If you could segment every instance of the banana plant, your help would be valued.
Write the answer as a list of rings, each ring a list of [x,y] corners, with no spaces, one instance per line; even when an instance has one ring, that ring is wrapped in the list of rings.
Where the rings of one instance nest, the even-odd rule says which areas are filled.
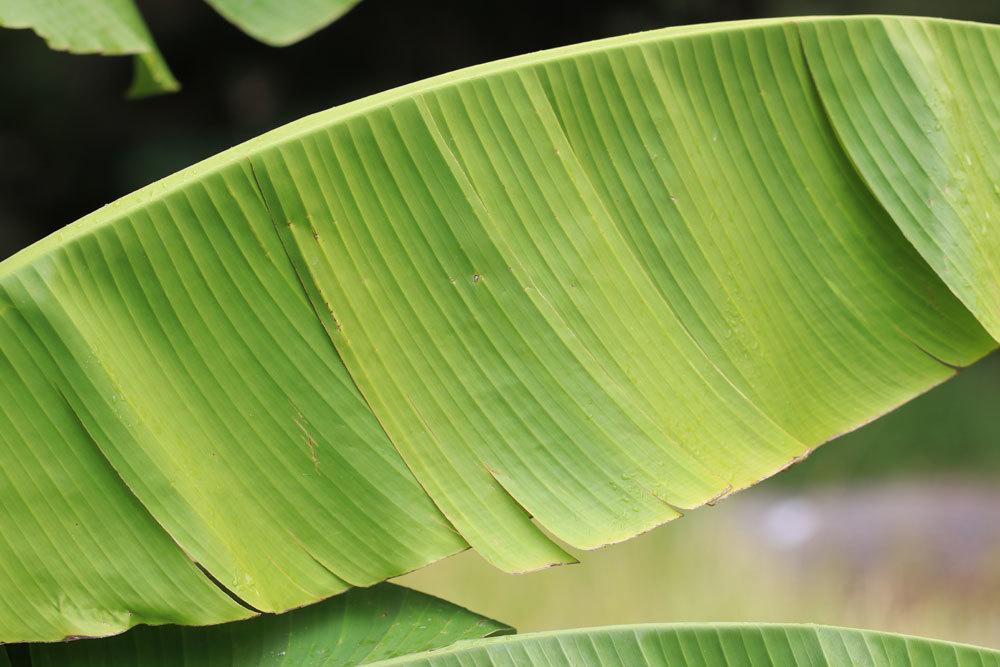
[[[532,665],[559,667],[590,665],[606,667],[661,666],[666,667],[771,666],[992,667],[1000,666],[1000,652],[971,646],[886,633],[823,626],[734,623],[638,625],[510,635],[511,629],[435,599],[383,583],[367,592],[353,591],[303,610],[210,628],[141,628],[113,638],[31,646],[29,656],[32,667],[103,667],[109,665],[140,665],[144,667],[295,666],[402,665],[427,667],[471,665],[497,667]]]
[[[638,625],[530,634],[494,639],[460,641],[451,647],[372,663],[387,666],[455,667],[469,665],[489,667],[596,665],[611,666],[704,667],[745,665],[749,667],[782,667],[786,666],[839,667],[866,665],[873,667],[932,667],[943,665],[958,667],[994,667],[1000,664],[1000,652],[975,647],[892,634],[813,625],[723,624]]]
[[[250,620],[206,628],[173,626],[137,628],[129,633],[106,639],[31,645],[28,650],[32,667],[98,667],[110,665],[141,665],[145,667],[218,667],[223,665],[244,666],[250,665],[299,667],[307,665],[330,667],[362,664],[448,646],[460,641],[504,635],[513,632],[511,628],[441,600],[406,588],[386,583],[367,589],[355,589],[320,603],[280,615],[263,615]]]
[[[773,475],[825,442],[904,403],[995,349],[1000,335],[1000,27],[907,17],[828,17],[750,21],[672,28],[541,52],[446,74],[313,115],[247,142],[102,208],[0,263],[0,640],[39,642],[119,633],[137,624],[209,625],[287,611],[418,568],[470,546],[508,573],[573,562],[561,543],[588,550],[630,538]],[[649,642],[698,643],[705,632],[731,638],[758,631],[764,646],[785,635],[794,658],[843,636],[848,647],[909,642],[827,630],[736,627],[716,630],[657,628],[497,640],[426,657],[431,662],[500,664],[517,650],[571,664],[576,658],[548,650],[585,641],[642,652]],[[907,664],[893,647],[883,664]],[[725,650],[734,665],[754,659]]]
[[[0,27],[15,28],[30,28],[46,41],[52,49],[81,54],[134,55],[134,76],[127,95],[134,98],[178,91],[180,87],[155,43],[136,5],[134,0],[0,0]],[[226,19],[252,37],[271,46],[287,46],[308,37],[349,11],[359,0],[204,0]]]

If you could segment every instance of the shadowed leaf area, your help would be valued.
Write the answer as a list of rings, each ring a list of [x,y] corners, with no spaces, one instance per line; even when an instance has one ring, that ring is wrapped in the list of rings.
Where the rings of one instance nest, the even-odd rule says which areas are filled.
[[[169,626],[136,628],[118,637],[51,644],[35,644],[30,647],[31,664],[35,667],[99,667],[108,665],[145,667],[286,666],[332,667],[363,664],[409,653],[444,647],[457,641],[509,633],[510,628],[439,599],[390,584],[382,584],[370,589],[358,589],[324,602],[278,616],[268,615],[241,622],[203,628]]]
[[[134,76],[127,95],[136,98],[178,91],[180,87],[156,45],[134,0],[0,0],[0,28],[29,28],[45,40],[51,49],[81,54],[124,55],[134,54]],[[291,3],[280,0],[205,0],[229,21],[254,38],[274,46],[285,46],[305,38],[329,24],[357,4],[361,0],[297,0]]]

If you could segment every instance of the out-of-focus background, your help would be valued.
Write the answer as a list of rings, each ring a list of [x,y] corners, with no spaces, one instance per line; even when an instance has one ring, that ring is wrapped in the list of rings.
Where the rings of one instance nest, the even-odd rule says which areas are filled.
[[[399,580],[529,630],[644,621],[747,620],[818,622],[887,629],[1000,647],[1000,356],[994,355],[895,413],[817,450],[809,459],[763,484],[622,545],[578,555],[582,564],[516,577],[502,575],[471,552],[450,558]],[[131,73],[128,59],[53,53],[29,31],[0,32],[0,259],[103,204],[189,164],[298,117],[381,90],[476,63],[580,41],[677,24],[784,15],[852,13],[911,13],[1000,23],[999,0],[515,0],[471,3],[463,0],[366,0],[334,25],[298,45],[278,50],[261,45],[232,27],[199,0],[139,0],[159,44],[184,87],[179,94],[136,102],[122,99]]]

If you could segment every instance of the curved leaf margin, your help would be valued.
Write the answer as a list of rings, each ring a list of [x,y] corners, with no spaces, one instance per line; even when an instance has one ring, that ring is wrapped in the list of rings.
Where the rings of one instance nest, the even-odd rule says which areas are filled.
[[[926,55],[975,63],[977,43],[997,44],[997,27],[910,18],[862,17],[758,21],[673,29],[571,47],[464,70],[352,103],[276,130],[112,204],[1,263],[0,457],[7,480],[4,559],[22,590],[4,600],[0,637],[30,638],[118,632],[137,622],[209,623],[248,615],[199,571],[199,565],[237,597],[259,609],[280,611],[405,572],[471,545],[497,565],[518,572],[571,560],[538,526],[577,547],[591,548],[630,537],[754,482],[806,455],[813,447],[925,391],[997,344],[949,289],[954,274],[933,271],[845,152],[827,88],[816,74],[817,34],[865,31],[858,63],[888,51],[911,67],[926,67]],[[987,199],[938,220],[956,227],[993,225]],[[994,174],[965,172],[976,198]],[[878,88],[884,108],[910,104],[889,88]],[[912,40],[944,40],[957,45],[945,53]],[[941,108],[934,88],[920,89],[932,111]],[[941,151],[921,155],[937,170]]]
[[[380,665],[422,665],[428,667],[443,665],[475,665],[479,667],[500,667],[529,664],[537,667],[639,665],[676,667],[745,665],[750,666],[776,666],[845,667],[859,665],[875,667],[986,667],[1000,665],[1000,651],[903,635],[816,625],[729,623],[710,624],[706,623],[623,626],[516,635],[492,640],[465,641],[444,649],[373,663]]]

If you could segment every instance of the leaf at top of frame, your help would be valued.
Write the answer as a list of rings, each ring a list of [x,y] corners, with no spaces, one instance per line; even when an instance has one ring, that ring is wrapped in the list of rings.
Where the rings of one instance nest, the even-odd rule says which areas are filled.
[[[1000,181],[984,124],[997,122],[990,96],[1000,78],[977,54],[996,49],[1000,28],[918,18],[856,17],[765,20],[668,29],[542,52],[444,75],[323,112],[264,135],[125,197],[0,263],[0,558],[0,640],[47,639],[118,632],[136,623],[211,624],[247,614],[215,585],[261,611],[283,611],[400,574],[471,546],[499,567],[515,573],[571,561],[559,542],[590,549],[629,538],[765,478],[837,435],[865,423],[946,379],[996,347],[986,264],[992,242],[946,262],[909,238],[924,227],[968,245],[997,224],[987,185]],[[943,128],[934,152],[922,152],[896,171],[878,155],[862,161],[831,95],[846,95],[823,49],[862,27],[871,38],[847,40],[843,64],[904,63]],[[947,216],[909,196],[967,147],[962,122],[976,126],[980,165],[950,185]],[[902,126],[913,96],[888,85],[855,89]],[[959,63],[983,83],[946,89],[976,112],[950,113],[935,71],[959,72]],[[982,276],[974,294],[962,287],[970,274]]]

